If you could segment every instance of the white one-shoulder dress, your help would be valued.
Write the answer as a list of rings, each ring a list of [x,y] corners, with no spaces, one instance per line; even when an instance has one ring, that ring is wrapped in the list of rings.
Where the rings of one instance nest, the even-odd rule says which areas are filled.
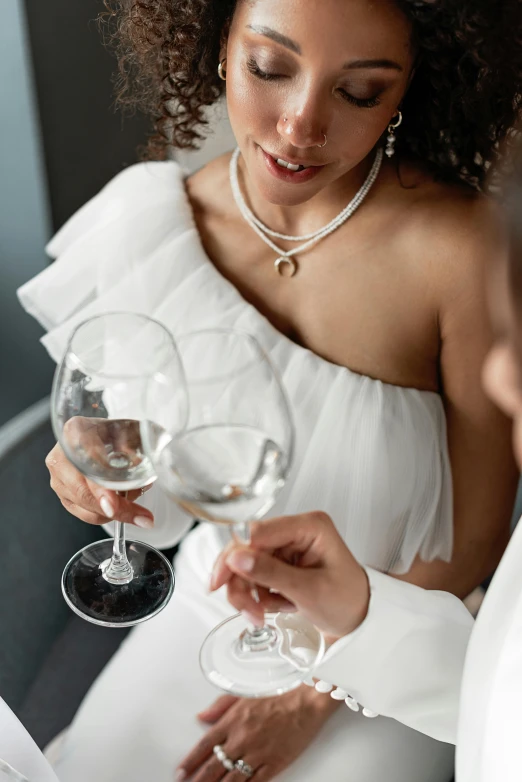
[[[452,490],[443,405],[438,394],[385,384],[329,362],[282,336],[215,268],[202,247],[185,189],[183,170],[174,162],[138,164],[121,173],[71,219],[48,246],[56,262],[18,291],[22,304],[49,330],[42,342],[54,358],[59,361],[72,328],[83,319],[105,311],[130,310],[149,314],[164,323],[174,335],[206,327],[237,327],[256,335],[281,373],[292,406],[297,430],[294,469],[271,514],[295,513],[319,509],[329,513],[353,553],[363,563],[384,571],[400,573],[409,569],[415,557],[450,559],[452,547]],[[198,652],[205,635],[221,620],[233,612],[224,594],[208,595],[209,572],[229,533],[205,523],[186,535],[176,560],[176,593],[167,608],[155,618],[133,630],[89,691],[68,732],[55,767],[61,782],[172,782],[175,767],[205,732],[194,716],[219,695],[199,671]],[[453,749],[385,718],[367,719],[343,706],[330,719],[315,742],[278,779],[285,782],[321,780],[369,782],[448,782],[452,775]],[[149,533],[132,528],[133,534],[158,546],[169,547],[183,537],[192,523],[155,486],[143,501],[156,515],[156,528]]]

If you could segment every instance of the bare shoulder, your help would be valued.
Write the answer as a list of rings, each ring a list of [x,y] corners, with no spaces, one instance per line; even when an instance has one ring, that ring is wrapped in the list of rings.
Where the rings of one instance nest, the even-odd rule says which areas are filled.
[[[464,184],[456,184],[437,181],[421,169],[410,167],[404,177],[401,197],[407,210],[408,218],[399,234],[399,239],[408,256],[429,280],[438,299],[441,310],[447,309],[455,301],[472,297],[484,298],[485,282],[484,278],[487,267],[492,261],[506,251],[506,236],[501,214],[495,202]]]
[[[229,174],[230,152],[213,160],[189,177],[186,184],[187,194],[197,218],[203,222],[207,222],[214,219],[225,219],[231,207],[231,199],[224,195],[230,191]]]

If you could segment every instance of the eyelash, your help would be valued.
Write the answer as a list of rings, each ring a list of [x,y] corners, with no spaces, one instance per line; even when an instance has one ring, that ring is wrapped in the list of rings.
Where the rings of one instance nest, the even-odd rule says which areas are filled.
[[[359,108],[373,108],[380,104],[379,96],[369,99],[360,99],[353,96],[349,93],[341,89],[339,91],[344,100]],[[261,69],[253,58],[249,58],[247,62],[247,68],[255,77],[265,81],[274,81],[281,77],[276,74],[267,73]]]

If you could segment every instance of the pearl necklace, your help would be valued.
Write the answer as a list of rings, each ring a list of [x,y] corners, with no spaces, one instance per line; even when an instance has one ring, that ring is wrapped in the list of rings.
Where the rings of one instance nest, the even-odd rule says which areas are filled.
[[[256,217],[247,205],[240,189],[238,178],[238,162],[240,151],[237,147],[231,158],[229,174],[232,191],[237,207],[245,220],[263,241],[279,255],[274,262],[275,270],[281,275],[283,265],[287,264],[290,268],[290,278],[297,273],[297,262],[293,256],[304,252],[333,232],[349,219],[362,203],[375,183],[381,168],[383,157],[383,149],[378,150],[371,170],[364,184],[352,200],[332,221],[322,228],[312,233],[300,236],[291,236],[279,233],[270,229]],[[301,246],[293,250],[284,251],[271,240],[269,236],[292,242],[305,242]]]

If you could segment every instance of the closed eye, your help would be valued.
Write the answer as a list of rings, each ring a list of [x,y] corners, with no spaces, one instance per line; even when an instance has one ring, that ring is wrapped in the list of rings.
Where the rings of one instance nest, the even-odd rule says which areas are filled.
[[[250,72],[255,76],[260,79],[267,81],[272,81],[281,78],[279,74],[275,74],[264,71],[259,67],[257,63],[253,58],[249,58],[247,62],[247,67]]]
[[[344,89],[340,89],[339,92],[344,100],[359,108],[373,108],[380,104],[380,100],[378,95],[368,99],[357,98],[349,93]],[[262,70],[254,58],[250,57],[247,62],[247,68],[255,77],[264,81],[274,81],[278,79],[284,78],[284,76],[280,74],[272,73]]]
[[[343,98],[343,99],[359,108],[373,108],[380,104],[380,100],[378,95],[371,98],[366,99],[358,98],[352,95],[345,90],[341,89],[339,91]]]

